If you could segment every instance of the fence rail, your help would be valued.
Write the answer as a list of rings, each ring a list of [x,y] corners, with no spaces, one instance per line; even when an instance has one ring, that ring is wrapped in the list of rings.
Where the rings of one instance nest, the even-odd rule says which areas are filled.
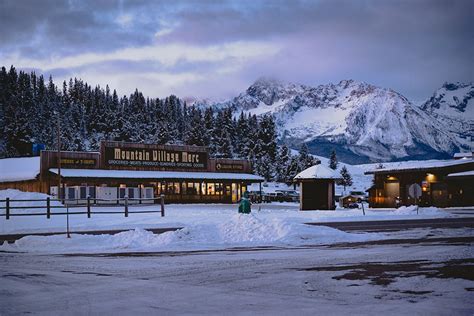
[[[114,199],[100,199],[88,197],[85,199],[53,199],[49,198],[43,199],[27,199],[23,200],[19,199],[13,199],[7,198],[3,200],[0,200],[0,203],[5,203],[5,206],[0,206],[0,210],[6,210],[1,216],[5,216],[6,220],[16,216],[46,216],[49,220],[52,215],[82,215],[87,214],[88,219],[93,214],[124,214],[125,217],[129,217],[129,213],[139,214],[150,213],[161,213],[161,217],[165,217],[164,194],[156,198],[127,198],[129,197]],[[154,205],[158,200],[161,206],[160,211],[151,211],[147,210],[143,211],[133,211],[129,212],[129,201],[153,201]],[[111,206],[106,204],[97,204],[97,201],[106,202],[112,202],[109,204],[119,204],[123,202],[124,211],[101,211],[91,210],[94,208]],[[87,211],[69,211],[70,206],[68,204],[64,205],[51,205],[52,200],[55,202],[86,201],[80,204],[74,204],[74,207],[85,206]],[[45,209],[46,213],[12,213],[12,210],[22,210],[32,209]],[[31,205],[13,206],[10,204],[16,202],[42,202],[46,204],[44,206],[38,205]],[[65,209],[65,212],[50,212],[54,209]]]

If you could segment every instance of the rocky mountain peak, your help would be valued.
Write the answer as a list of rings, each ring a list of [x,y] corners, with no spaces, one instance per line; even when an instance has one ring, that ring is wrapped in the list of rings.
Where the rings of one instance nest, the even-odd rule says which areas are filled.
[[[436,90],[433,94],[421,107],[424,110],[438,116],[439,115],[454,118],[466,118],[470,120],[474,120],[474,85],[471,83],[451,83],[445,82],[442,87]]]
[[[465,147],[460,130],[450,130],[432,114],[422,108],[416,107],[405,97],[396,91],[351,79],[342,80],[335,84],[331,83],[312,87],[299,84],[287,83],[270,78],[259,78],[245,92],[225,103],[238,112],[242,111],[257,115],[270,114],[274,116],[281,141],[297,147],[303,142],[307,143],[312,153],[322,155],[335,148],[345,161],[350,162],[384,161],[424,157],[434,158],[447,157],[454,151]],[[442,95],[461,89],[466,89],[466,85],[458,84],[445,84],[440,90],[446,91]],[[434,98],[439,99],[440,92]]]

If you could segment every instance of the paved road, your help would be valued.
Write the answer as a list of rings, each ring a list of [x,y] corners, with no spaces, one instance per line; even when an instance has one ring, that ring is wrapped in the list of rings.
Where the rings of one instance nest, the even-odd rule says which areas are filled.
[[[341,222],[318,222],[306,223],[310,225],[321,226],[327,226],[345,231],[362,231],[371,232],[394,231],[421,228],[474,228],[474,218],[444,218],[440,219],[430,219],[408,220],[398,220],[376,221]]]
[[[449,238],[449,240],[420,240],[412,242],[372,243],[307,247],[300,249],[257,249],[170,253],[147,253],[52,255],[24,253],[0,253],[0,315],[15,315],[31,313],[49,315],[129,314],[258,315],[415,315],[419,314],[440,315],[473,315],[474,269],[474,252],[473,241]]]
[[[447,208],[443,210],[445,211],[452,214],[464,217],[474,217],[474,208],[469,207],[464,208]]]

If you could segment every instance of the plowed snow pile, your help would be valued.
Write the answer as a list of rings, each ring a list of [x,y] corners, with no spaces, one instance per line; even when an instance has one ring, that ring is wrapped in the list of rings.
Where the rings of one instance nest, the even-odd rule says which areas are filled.
[[[219,224],[213,224],[191,225],[177,231],[157,235],[142,229],[136,229],[113,235],[83,235],[75,234],[69,239],[62,235],[44,237],[40,236],[30,236],[22,238],[14,244],[1,246],[0,250],[35,252],[60,253],[95,252],[146,251],[156,251],[210,249],[236,247],[269,246],[295,246],[309,244],[326,244],[338,242],[360,241],[384,238],[381,234],[356,234],[343,232],[332,228],[320,226],[312,226],[281,219],[263,219],[258,216],[252,215],[234,215],[226,222]]]

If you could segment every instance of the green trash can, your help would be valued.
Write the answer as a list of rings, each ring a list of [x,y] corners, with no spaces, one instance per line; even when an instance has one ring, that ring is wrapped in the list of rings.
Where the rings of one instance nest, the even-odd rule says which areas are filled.
[[[238,211],[240,213],[247,214],[251,213],[251,203],[248,197],[248,192],[244,192],[242,199],[240,201]]]

